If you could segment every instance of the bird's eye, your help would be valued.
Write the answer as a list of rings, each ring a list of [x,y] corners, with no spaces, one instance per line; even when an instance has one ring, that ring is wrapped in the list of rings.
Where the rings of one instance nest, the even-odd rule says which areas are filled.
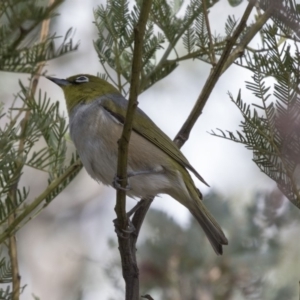
[[[85,76],[80,76],[76,78],[75,81],[77,83],[82,83],[89,82],[89,78]]]

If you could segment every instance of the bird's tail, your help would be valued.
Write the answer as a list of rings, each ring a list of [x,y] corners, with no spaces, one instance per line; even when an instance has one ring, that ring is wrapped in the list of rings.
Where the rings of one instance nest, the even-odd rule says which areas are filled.
[[[211,244],[217,255],[221,255],[223,252],[222,246],[228,244],[228,241],[220,226],[204,205],[202,201],[202,196],[199,190],[195,186],[189,174],[184,170],[181,172],[179,178],[179,184],[177,185],[178,189],[173,189],[173,193],[170,195],[189,209],[189,210],[196,219],[204,231]],[[186,189],[181,187],[185,186]],[[186,172],[185,174],[182,172]]]
[[[196,219],[204,231],[211,244],[217,255],[222,255],[223,251],[222,245],[228,245],[228,241],[226,237],[221,228],[217,222],[207,209],[206,209],[204,205],[204,204],[200,202],[202,201],[197,199],[199,201],[193,201],[192,205],[190,200],[189,203],[188,207],[187,207]]]

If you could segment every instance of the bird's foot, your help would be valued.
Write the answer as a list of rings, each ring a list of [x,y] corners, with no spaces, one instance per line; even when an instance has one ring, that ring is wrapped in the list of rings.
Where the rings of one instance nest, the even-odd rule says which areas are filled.
[[[122,190],[126,192],[131,190],[131,188],[129,184],[126,185],[126,187],[122,187],[121,184],[121,182],[125,179],[121,179],[117,176],[115,176],[113,181],[112,185],[115,189]]]
[[[115,231],[117,234],[119,238],[128,239],[130,234],[134,233],[136,230],[133,224],[129,218],[128,217],[127,222],[128,222],[126,228],[126,229],[121,228],[120,223],[119,225],[118,219],[114,219],[113,222],[115,227]]]

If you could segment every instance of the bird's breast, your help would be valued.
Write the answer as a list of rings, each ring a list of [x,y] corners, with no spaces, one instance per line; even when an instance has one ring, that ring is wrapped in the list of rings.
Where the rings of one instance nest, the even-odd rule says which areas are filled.
[[[112,185],[117,169],[118,145],[118,141],[122,133],[123,126],[117,121],[99,104],[94,103],[80,105],[74,108],[70,116],[70,134],[84,166],[92,178],[107,185]],[[145,138],[133,131],[129,143],[128,166],[128,172],[150,171],[138,176],[129,177],[129,184],[131,188],[128,195],[132,196],[143,197],[155,195],[161,193],[166,193],[172,186],[171,177],[176,173],[168,155]]]
[[[107,185],[112,183],[114,177],[116,172],[117,162],[117,143],[122,131],[122,126],[114,121],[106,111],[97,103],[93,102],[94,103],[80,105],[74,108],[70,117],[70,134],[73,141],[84,166],[89,174],[95,179]]]

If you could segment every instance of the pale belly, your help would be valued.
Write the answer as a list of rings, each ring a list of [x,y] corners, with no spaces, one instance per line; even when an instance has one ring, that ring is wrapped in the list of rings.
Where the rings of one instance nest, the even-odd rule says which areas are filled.
[[[117,167],[118,141],[122,131],[122,126],[107,117],[103,111],[98,112],[93,118],[93,122],[87,122],[78,118],[74,122],[74,119],[70,118],[70,133],[83,164],[90,176],[103,184],[112,186],[116,176]],[[176,170],[172,170],[172,165],[169,164],[170,159],[167,155],[147,140],[136,133],[132,132],[129,145],[128,164],[128,173],[149,171],[149,174],[136,175],[128,178],[129,188],[128,195],[134,197],[143,197],[154,196],[161,193],[168,193],[174,184],[174,180],[176,176]]]

